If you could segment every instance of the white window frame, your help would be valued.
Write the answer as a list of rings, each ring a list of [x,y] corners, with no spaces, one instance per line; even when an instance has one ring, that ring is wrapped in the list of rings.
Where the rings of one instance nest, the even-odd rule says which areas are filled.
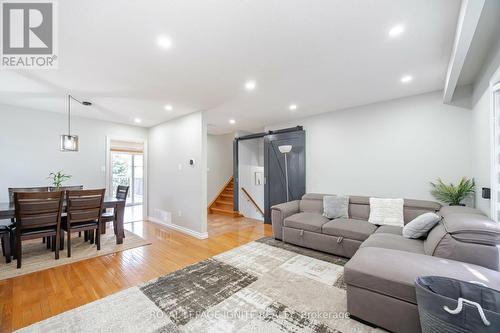
[[[490,164],[491,165],[490,172],[491,170],[490,179],[491,184],[490,199],[490,214],[491,218],[498,222],[500,219],[499,208],[500,210],[500,203],[498,202],[500,187],[500,109],[500,105],[497,105],[496,100],[496,94],[500,92],[500,66],[491,78],[489,88],[490,97],[491,123],[490,138],[491,150]]]

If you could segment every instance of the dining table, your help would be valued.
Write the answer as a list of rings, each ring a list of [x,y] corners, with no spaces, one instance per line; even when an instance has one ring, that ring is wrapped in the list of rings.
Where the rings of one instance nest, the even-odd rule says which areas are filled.
[[[115,213],[116,225],[116,244],[123,244],[124,227],[124,223],[125,199],[118,199],[114,197],[104,197],[103,204],[103,208],[113,208]],[[0,204],[0,220],[5,219],[10,219],[15,218],[15,207],[14,202],[4,202]],[[66,209],[64,204],[63,211]]]

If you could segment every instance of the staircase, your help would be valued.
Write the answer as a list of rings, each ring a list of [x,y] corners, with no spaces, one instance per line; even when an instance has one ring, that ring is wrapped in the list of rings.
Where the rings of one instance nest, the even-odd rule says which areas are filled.
[[[233,177],[231,177],[219,193],[213,202],[209,205],[208,212],[210,213],[227,215],[235,217],[241,217],[242,215],[238,212],[234,210],[233,201],[234,203],[234,194],[233,190],[234,182]]]

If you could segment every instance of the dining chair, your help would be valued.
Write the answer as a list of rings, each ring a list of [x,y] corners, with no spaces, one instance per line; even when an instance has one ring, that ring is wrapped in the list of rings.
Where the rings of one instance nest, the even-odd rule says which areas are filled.
[[[93,244],[93,237],[94,229],[96,232],[95,240],[97,245],[97,250],[100,250],[100,236],[101,212],[103,208],[103,204],[105,189],[99,189],[95,190],[74,190],[66,191],[66,212],[67,214],[65,223],[62,224],[62,229],[67,233],[67,253],[68,257],[71,257],[71,233],[76,232],[88,232],[92,235],[91,242]],[[64,241],[64,235],[61,235],[61,240]]]
[[[108,222],[113,222],[114,233],[116,234],[117,232],[116,221],[116,212],[114,209],[111,211],[106,210],[102,213],[101,218],[101,233],[104,234],[106,233],[106,226]],[[126,200],[129,190],[129,186],[119,185],[117,188],[116,194],[115,198],[121,200]]]
[[[63,192],[15,192],[14,196],[16,223],[13,230],[15,242],[15,257],[17,260],[17,268],[21,268],[22,262],[22,241],[26,240],[49,237],[54,239],[53,249],[55,250],[55,260],[59,259],[59,241],[61,222],[61,215],[63,203]]]
[[[11,234],[10,230],[7,226],[3,225],[0,225],[0,239],[2,250],[2,254],[5,258],[7,264],[11,262],[11,243],[10,238],[11,240]]]
[[[45,186],[36,186],[34,187],[12,187],[8,188],[9,203],[14,203],[14,193],[17,192],[45,192],[49,191],[49,187]],[[11,225],[9,225],[9,228],[12,229],[15,227],[15,218],[11,218]],[[48,248],[50,244],[48,240],[47,245]],[[44,238],[43,239],[44,244],[46,240],[45,238]]]

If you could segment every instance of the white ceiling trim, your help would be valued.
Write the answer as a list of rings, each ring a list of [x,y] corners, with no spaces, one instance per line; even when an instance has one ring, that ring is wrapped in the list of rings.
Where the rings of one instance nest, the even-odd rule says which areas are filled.
[[[480,19],[481,14],[486,0],[462,0],[462,3],[455,38],[454,45],[447,72],[444,91],[443,102],[447,104],[451,103],[462,70]]]

